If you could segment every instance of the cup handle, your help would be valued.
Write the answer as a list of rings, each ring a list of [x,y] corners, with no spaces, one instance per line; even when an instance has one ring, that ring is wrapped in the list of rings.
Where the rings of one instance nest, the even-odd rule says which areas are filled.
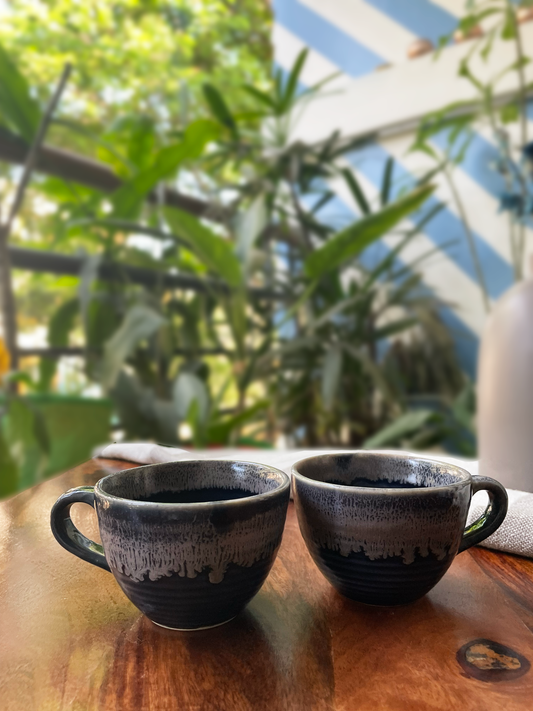
[[[464,551],[473,546],[478,544],[492,534],[499,528],[506,516],[508,507],[508,497],[505,488],[497,481],[491,478],[478,476],[472,476],[472,495],[481,490],[486,490],[489,495],[489,503],[485,511],[478,519],[465,529],[459,549],[459,553]]]
[[[86,503],[94,508],[94,487],[82,486],[68,491],[58,498],[51,511],[51,528],[54,536],[61,546],[71,553],[88,562],[110,572],[110,568],[105,557],[103,546],[89,539],[78,530],[72,521],[70,515],[70,509],[74,503]]]

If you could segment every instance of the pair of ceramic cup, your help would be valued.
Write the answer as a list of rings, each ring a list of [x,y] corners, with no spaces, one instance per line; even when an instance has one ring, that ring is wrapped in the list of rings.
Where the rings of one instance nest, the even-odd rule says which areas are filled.
[[[131,602],[156,624],[174,629],[188,630],[214,627],[235,617],[261,588],[274,562],[282,538],[290,492],[290,479],[284,472],[262,464],[241,461],[189,460],[140,467],[107,475],[93,487],[79,487],[63,494],[52,508],[51,527],[58,542],[73,554],[112,573]],[[476,477],[456,466],[409,455],[371,452],[316,456],[301,461],[293,466],[293,492],[301,533],[317,566],[337,591],[356,601],[377,605],[394,605],[412,602],[427,593],[447,571],[456,554],[483,540],[499,527],[508,511],[506,490],[493,479]],[[71,506],[80,501],[96,508],[102,545],[87,539],[74,525],[70,517]],[[473,492],[487,490],[491,502],[483,516],[465,531],[468,510]]]

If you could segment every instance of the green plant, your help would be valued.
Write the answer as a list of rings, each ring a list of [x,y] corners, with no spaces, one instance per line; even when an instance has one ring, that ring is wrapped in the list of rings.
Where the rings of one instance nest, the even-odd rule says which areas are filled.
[[[388,447],[416,450],[427,450],[436,446],[461,456],[475,457],[477,453],[475,423],[476,401],[472,383],[466,383],[460,393],[451,401],[444,399],[431,399],[426,403],[422,397],[416,402],[410,401],[411,408],[403,413],[390,423],[364,441],[363,446],[369,449]]]
[[[453,168],[463,162],[473,135],[473,126],[485,123],[491,129],[500,155],[493,167],[503,175],[501,205],[503,209],[514,208],[509,203],[520,201],[522,213],[531,200],[528,186],[517,166],[520,156],[511,143],[507,129],[509,124],[518,123],[521,149],[528,148],[527,96],[530,89],[525,78],[525,67],[532,61],[524,49],[516,13],[520,8],[533,6],[532,0],[524,0],[517,5],[510,0],[468,0],[466,15],[458,22],[458,29],[466,34],[490,17],[491,28],[477,40],[471,40],[470,51],[461,59],[457,75],[471,84],[478,97],[474,100],[456,101],[428,115],[421,121],[412,150],[421,150],[432,157],[448,183],[467,238],[486,310],[490,309],[485,277],[477,253],[465,205],[453,178]],[[510,251],[516,280],[522,279],[525,253],[525,220],[514,218],[513,214],[521,211],[510,209],[508,222]],[[496,45],[501,41],[514,43],[516,59],[490,77],[487,81],[483,81],[473,68],[474,60],[479,59],[486,63],[493,53]],[[498,94],[500,83],[512,73],[516,78],[517,89],[502,99]],[[447,146],[442,154],[431,145],[431,137],[443,132],[447,133]],[[446,44],[450,38],[445,36],[441,43]]]
[[[256,371],[269,382],[278,428],[298,444],[345,443],[356,445],[408,407],[406,396],[383,367],[379,352],[388,342],[420,336],[433,343],[445,341],[449,355],[447,364],[455,377],[454,394],[464,382],[452,352],[451,341],[436,313],[437,301],[420,288],[421,278],[395,262],[404,248],[440,207],[422,217],[412,230],[402,233],[397,247],[370,271],[364,269],[357,256],[368,246],[395,228],[402,219],[417,210],[433,190],[428,182],[432,174],[423,177],[413,191],[390,203],[393,163],[385,165],[379,205],[373,205],[359,186],[356,176],[346,168],[342,158],[355,144],[334,134],[319,147],[291,139],[292,124],[301,106],[321,87],[315,87],[301,95],[297,91],[299,75],[305,61],[305,51],[298,58],[286,82],[277,74],[271,94],[247,88],[257,100],[257,111],[269,129],[258,137],[251,127],[234,116],[213,87],[208,87],[213,112],[231,131],[227,144],[208,158],[212,170],[228,171],[228,164],[247,168],[245,181],[230,183],[237,193],[235,204],[254,207],[261,203],[269,216],[255,248],[264,250],[270,243],[286,245],[286,268],[275,271],[271,285],[281,285],[288,294],[282,323],[292,325],[293,333],[284,339],[278,322],[276,343],[258,362]],[[320,210],[335,196],[328,182],[337,179],[345,180],[364,217],[337,233],[320,218]],[[347,281],[347,270],[356,271]]]
[[[49,439],[42,413],[21,397],[14,396],[0,389],[0,498],[7,496],[38,481],[43,478],[47,463],[50,449]]]
[[[271,439],[280,430],[302,443],[360,443],[406,409],[404,392],[384,369],[383,350],[400,339],[432,338],[440,328],[436,300],[421,288],[415,265],[399,266],[397,257],[435,211],[416,217],[414,228],[403,230],[401,221],[417,212],[434,189],[425,175],[411,191],[390,200],[394,166],[386,163],[379,202],[367,198],[343,158],[357,143],[334,134],[320,145],[307,145],[292,137],[295,119],[322,86],[298,93],[299,78],[307,55],[302,52],[285,82],[278,71],[269,91],[249,85],[243,88],[251,109],[245,113],[234,109],[212,83],[203,87],[210,118],[196,118],[179,132],[157,130],[157,141],[150,141],[154,123],[140,124],[137,134],[125,129],[125,137],[115,143],[111,166],[120,166],[122,185],[112,194],[47,179],[38,188],[58,205],[51,244],[66,251],[82,247],[88,252],[76,299],[62,301],[49,326],[50,344],[66,345],[73,330],[81,329],[86,350],[86,372],[113,398],[126,436],[170,443],[180,442],[180,425],[189,424],[195,445],[235,441],[244,428],[256,422]],[[125,270],[112,281],[102,281],[97,274],[106,262],[148,267],[163,274],[171,272],[202,277],[205,290],[197,293],[161,283],[149,289],[131,283]],[[332,180],[345,180],[364,216],[338,231],[321,218],[321,210],[333,199]],[[192,185],[224,216],[217,224],[170,205],[161,198],[174,182]],[[365,269],[359,257],[365,249],[396,229],[398,245],[372,269]],[[43,389],[52,384],[54,363],[43,360],[39,381]],[[283,336],[283,323],[295,329],[293,338]],[[151,251],[139,246],[141,237],[150,240]],[[148,147],[143,153],[135,150],[138,143]]]

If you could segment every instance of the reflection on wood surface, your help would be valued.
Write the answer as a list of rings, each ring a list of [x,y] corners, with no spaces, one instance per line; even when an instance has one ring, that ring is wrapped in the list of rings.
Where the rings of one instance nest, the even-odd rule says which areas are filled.
[[[477,678],[458,662],[458,651],[471,644],[478,645],[468,651],[470,663],[487,667],[494,654],[508,656],[508,668],[533,661],[533,561],[479,549],[459,555],[448,574],[427,597],[412,605],[398,608],[369,608],[341,598],[320,575],[302,542],[292,503],[280,553],[266,584],[242,615],[227,625],[206,632],[178,633],[155,627],[128,602],[109,573],[86,564],[63,550],[54,540],[49,528],[49,512],[56,498],[70,487],[94,483],[106,470],[128,468],[127,463],[92,461],[0,505],[0,706],[3,711],[115,711],[347,711],[415,711],[463,709],[530,710],[533,685],[531,671],[497,681]],[[85,534],[98,541],[94,511],[81,505],[73,512],[77,524]],[[479,657],[479,642],[491,643]]]

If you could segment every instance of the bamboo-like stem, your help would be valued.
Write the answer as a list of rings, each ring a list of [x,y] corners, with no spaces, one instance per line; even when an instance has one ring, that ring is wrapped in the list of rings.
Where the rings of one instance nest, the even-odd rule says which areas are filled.
[[[490,300],[484,275],[477,250],[473,233],[464,206],[454,182],[449,165],[445,166],[444,173],[462,222],[469,246],[480,289],[485,310],[488,314],[490,310]]]
[[[513,19],[515,44],[518,64],[517,72],[519,84],[519,89],[518,98],[520,106],[520,116],[521,138],[522,146],[528,142],[527,111],[527,87],[524,66],[524,54],[521,35],[520,31],[520,27],[517,21],[515,11],[515,7],[511,0],[507,0],[510,15]]]
[[[528,141],[527,100],[527,88],[524,67],[524,55],[520,27],[516,19],[515,9],[511,0],[507,0],[509,10],[513,18],[514,28],[514,33],[518,66],[517,72],[519,84],[519,91],[518,96],[520,107],[520,118],[521,140],[522,146],[526,145]],[[525,228],[523,224],[520,224],[518,229],[517,262],[516,279],[519,280],[523,278],[523,266],[525,246]]]

